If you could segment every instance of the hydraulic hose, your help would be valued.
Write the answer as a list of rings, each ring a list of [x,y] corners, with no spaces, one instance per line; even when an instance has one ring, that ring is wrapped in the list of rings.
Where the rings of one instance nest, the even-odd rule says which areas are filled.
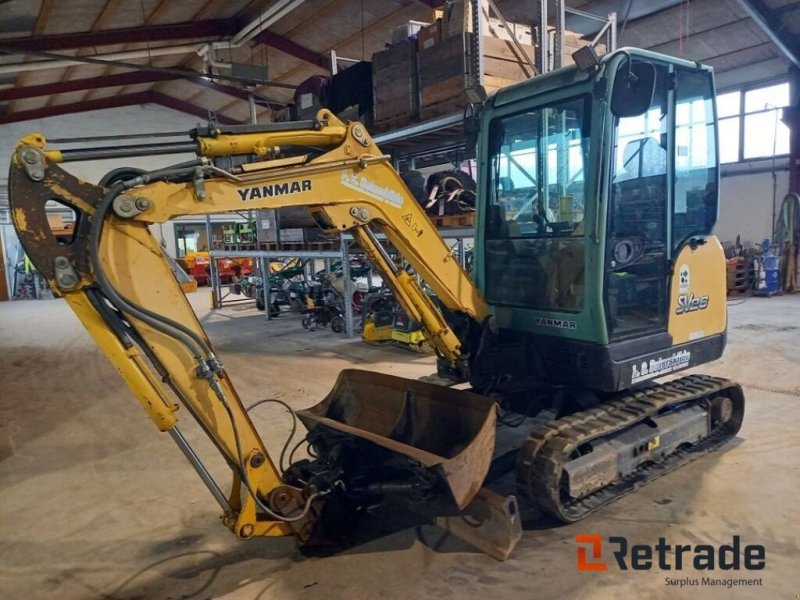
[[[200,335],[178,322],[153,312],[122,296],[113,286],[104,271],[99,253],[100,240],[105,219],[114,200],[126,189],[149,182],[156,178],[193,174],[196,165],[188,166],[181,165],[174,168],[143,174],[131,180],[114,183],[103,197],[92,218],[89,238],[90,252],[90,260],[98,285],[110,301],[120,309],[148,324],[156,330],[180,342],[191,352],[198,363],[198,375],[206,379],[228,414],[234,434],[238,466],[241,480],[261,510],[275,520],[286,522],[294,522],[305,518],[311,508],[313,501],[324,494],[318,492],[309,496],[301,513],[291,517],[281,515],[273,511],[260,499],[250,483],[244,464],[239,428],[232,410],[224,392],[213,374],[221,369],[210,347]]]
[[[134,317],[138,318],[158,331],[176,339],[188,348],[201,365],[201,371],[204,372],[209,368],[204,359],[217,363],[212,351],[202,336],[180,323],[146,309],[121,295],[113,286],[104,271],[99,253],[100,238],[107,214],[115,198],[127,188],[136,184],[129,182],[115,182],[100,202],[92,219],[90,231],[90,260],[99,286],[111,301]],[[165,170],[157,174],[176,175],[184,174],[184,169]],[[155,173],[149,173],[136,178],[133,182],[150,180]]]

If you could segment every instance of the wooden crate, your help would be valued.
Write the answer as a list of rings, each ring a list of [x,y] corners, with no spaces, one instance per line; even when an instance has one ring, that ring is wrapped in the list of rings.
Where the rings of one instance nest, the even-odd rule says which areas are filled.
[[[468,103],[464,94],[465,86],[465,78],[461,76],[456,76],[429,86],[426,96],[428,104],[420,107],[420,119],[424,121],[463,110]],[[497,77],[484,76],[484,86],[489,93],[503,87],[517,83],[517,80],[505,79]]]
[[[483,0],[481,4],[482,20],[482,35],[492,35],[496,37],[509,39],[512,35],[522,43],[530,45],[533,41],[531,25],[527,24],[509,22],[503,23],[496,15],[495,11],[490,9],[488,0]],[[447,4],[442,19],[442,36],[447,37],[459,35],[463,32],[473,32],[472,8],[467,0],[450,0]],[[524,11],[525,17],[530,17],[533,13],[531,7],[531,12]],[[525,2],[518,2],[515,4],[525,4]],[[504,15],[506,11],[505,5],[503,11]]]
[[[417,35],[417,49],[418,51],[430,49],[438,45],[442,42],[442,24],[441,20],[435,20],[433,23],[425,27],[421,28]]]
[[[376,121],[369,130],[375,133],[381,133],[394,130],[409,125],[417,120],[418,112],[414,115],[408,114],[398,115],[392,118],[388,118],[381,121]]]
[[[442,40],[441,44],[430,49],[418,52],[420,96],[420,117],[424,120],[463,109],[468,104],[464,92],[466,84],[465,72],[465,60],[469,60],[464,36],[454,36]],[[507,86],[527,78],[525,67],[531,72],[530,66],[525,64],[515,45],[510,41],[484,36],[483,40],[484,86],[488,92]],[[534,48],[530,46],[521,46],[532,62],[534,58]]]
[[[372,55],[374,110],[374,121],[376,130],[384,130],[390,126],[406,125],[418,115],[418,103],[416,45],[416,40],[408,40]]]

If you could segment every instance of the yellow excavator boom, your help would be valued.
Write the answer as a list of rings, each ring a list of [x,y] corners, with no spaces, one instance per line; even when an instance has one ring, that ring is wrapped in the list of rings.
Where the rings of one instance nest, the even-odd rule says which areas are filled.
[[[272,462],[239,397],[147,226],[183,216],[305,205],[321,228],[328,232],[349,232],[393,291],[409,317],[422,323],[427,340],[454,368],[466,359],[461,341],[413,274],[397,268],[375,235],[381,232],[436,294],[442,305],[481,326],[489,314],[484,300],[397,173],[360,123],[345,124],[323,109],[313,127],[296,130],[278,126],[273,130],[228,133],[213,129],[194,133],[198,160],[111,184],[107,189],[78,180],[56,164],[66,159],[61,151],[49,149],[43,135],[31,134],[18,142],[10,171],[10,198],[13,222],[26,251],[57,295],[63,296],[160,430],[171,433],[225,511],[224,521],[239,536],[296,534],[307,539],[321,491],[300,491],[282,481],[282,466]],[[375,442],[445,473],[456,504],[463,508],[477,492],[490,461],[494,427],[493,403],[482,398],[431,393],[429,401],[416,401],[427,393],[422,387],[412,391],[387,393],[386,406],[362,401],[357,411],[376,410],[384,415],[353,428],[356,436]],[[459,444],[479,436],[483,438],[481,450],[472,449],[471,469],[458,471],[449,461],[459,453],[443,448],[432,431],[428,445],[418,441],[425,425],[413,425],[415,441],[379,428],[389,413],[395,425],[419,409],[426,416],[452,414],[466,398],[467,428],[455,432]],[[197,419],[235,473],[231,492],[225,496],[207,473],[177,428],[176,399]],[[74,240],[55,239],[47,225],[45,204],[54,200],[73,209],[78,215]],[[215,166],[209,157],[246,155],[242,166],[225,170]],[[303,419],[311,427],[337,421],[318,411]],[[329,398],[326,407],[339,401]]]

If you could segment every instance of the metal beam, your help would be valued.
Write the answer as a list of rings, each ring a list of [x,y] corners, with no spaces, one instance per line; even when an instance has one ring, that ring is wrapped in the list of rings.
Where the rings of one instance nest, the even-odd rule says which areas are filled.
[[[197,106],[160,93],[149,91],[141,92],[82,102],[58,105],[0,115],[0,124],[5,124],[76,113],[126,106],[153,103],[182,112],[206,119],[209,112]],[[220,123],[227,124],[237,124],[241,122],[219,114],[217,118]]]
[[[790,68],[789,73],[790,97],[790,106],[783,109],[783,121],[789,128],[790,132],[789,193],[793,193],[800,194],[800,69],[794,68]]]
[[[185,113],[194,115],[204,119],[208,119],[209,111],[193,104],[159,92],[148,91],[147,93],[150,97],[150,102]],[[217,113],[217,121],[222,124],[242,124],[242,121],[236,120],[221,114]]]
[[[179,76],[168,73],[145,72],[143,71],[80,79],[0,90],[0,101],[6,101],[44,96],[49,96],[64,93],[110,87],[158,82],[179,79]]]
[[[413,5],[406,5],[374,21],[359,31],[347,37],[336,42],[335,46],[325,49],[326,56],[332,50],[337,48],[344,47],[356,40],[360,39],[374,31],[398,23],[398,17],[403,18],[405,13],[410,13],[409,8]],[[295,74],[303,65],[290,68],[276,77],[275,81],[285,80]],[[329,65],[324,68],[329,69]]]
[[[771,9],[773,12],[775,14],[781,18],[785,15],[788,15],[797,11],[800,10],[800,4],[786,4],[786,5],[778,7]]]
[[[617,21],[620,26],[625,23],[626,11],[628,26],[639,20],[669,10],[676,9],[685,0],[653,0],[630,2],[630,11],[625,10],[626,3],[622,3],[617,0],[594,0],[580,6],[580,12],[587,13],[604,18],[610,13],[617,11]],[[567,30],[585,35],[591,35],[597,33],[603,26],[601,22],[595,19],[588,19],[569,10],[574,14],[567,14],[566,19]],[[643,21],[643,26],[648,22]]]
[[[761,0],[739,0],[741,6],[779,49],[795,66],[800,67],[800,45],[797,40],[797,36],[788,31],[780,18]]]
[[[712,33],[718,33],[725,30],[730,27],[735,27],[739,25],[750,21],[749,16],[722,24],[715,24],[707,28],[689,32],[688,34],[681,37],[677,37],[656,45],[646,47],[646,49],[656,52],[667,53],[663,49],[673,44],[682,42],[688,43],[689,39],[696,36],[701,36]],[[734,28],[733,33],[739,33]]]
[[[262,43],[289,55],[314,65],[327,69],[328,67],[328,61],[321,55],[306,47],[295,42],[290,39],[268,30],[264,30],[252,39],[257,43]]]
[[[753,63],[723,71],[715,67],[715,80],[718,93],[741,87],[744,84],[750,84],[769,81],[773,81],[778,78],[783,77],[786,73],[786,62],[784,57],[776,56],[770,59]]]
[[[37,85],[0,90],[0,102],[44,96],[53,96],[64,93],[113,87],[178,80],[183,79],[197,85],[205,87],[247,101],[252,97],[250,93],[239,88],[222,84],[202,76],[189,76],[183,77],[176,74],[143,71],[117,74]],[[266,99],[259,95],[255,95],[261,105],[274,109],[284,108],[285,104]]]
[[[160,67],[150,64],[140,64],[118,59],[128,57],[132,60],[140,60],[146,58],[146,51],[132,51],[137,54],[132,57],[125,53],[114,53],[103,55],[77,55],[73,56],[33,50],[12,50],[0,48],[0,53],[6,52],[11,53],[18,52],[30,55],[43,57],[52,60],[0,64],[0,73],[25,72],[27,68],[49,69],[60,68],[76,63],[98,64],[103,66],[124,68],[136,71],[148,71],[174,74],[188,79],[203,76],[200,72],[170,67]],[[297,86],[271,81],[254,81],[233,75],[215,74],[213,78],[228,81],[233,81],[250,85],[255,84],[266,87],[278,87],[294,90]],[[193,47],[189,45],[170,47],[165,54],[174,54],[189,53],[193,51]],[[160,48],[152,48],[152,54],[157,54]]]
[[[220,19],[165,25],[144,26],[55,35],[45,35],[20,38],[7,38],[0,41],[0,45],[27,50],[49,51],[97,46],[211,37],[226,37],[238,32],[240,22],[236,19]]]
[[[265,97],[261,94],[252,94],[245,90],[220,83],[207,77],[199,76],[201,77],[187,78],[187,80],[194,84],[218,91],[245,101],[249,101],[251,96],[254,96],[259,105],[266,106],[272,109],[281,109],[285,107],[286,103],[279,102]]]
[[[57,105],[30,110],[18,111],[6,114],[0,116],[0,124],[11,123],[89,111],[146,103],[151,101],[148,91],[106,98],[85,102]]]

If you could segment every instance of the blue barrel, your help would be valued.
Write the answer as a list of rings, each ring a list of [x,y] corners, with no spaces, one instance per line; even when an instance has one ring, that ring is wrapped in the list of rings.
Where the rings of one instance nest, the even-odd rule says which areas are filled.
[[[763,257],[763,265],[765,276],[764,282],[765,284],[763,291],[767,293],[775,293],[779,291],[779,257],[771,254],[768,254]]]

